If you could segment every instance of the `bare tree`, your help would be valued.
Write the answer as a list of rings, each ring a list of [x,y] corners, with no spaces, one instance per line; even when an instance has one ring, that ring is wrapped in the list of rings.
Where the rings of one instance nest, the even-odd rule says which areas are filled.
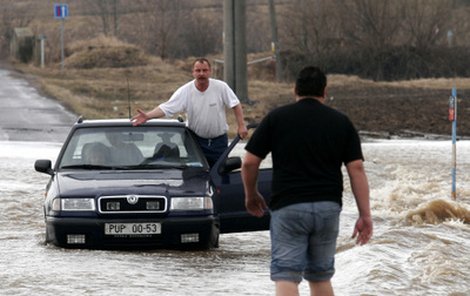
[[[218,52],[222,52],[223,48],[222,44],[223,28],[222,17],[216,18],[209,15],[200,10],[194,10],[189,16],[184,23],[185,25],[181,33],[180,48],[174,50],[178,56],[185,56],[189,55],[196,56],[204,56]]]
[[[409,39],[410,44],[420,49],[425,49],[436,45],[441,40],[445,39],[451,18],[452,5],[453,1],[451,0],[407,0],[403,7],[404,16],[403,21],[404,25],[403,28],[404,32]]]
[[[279,28],[282,28],[279,33],[284,53],[289,52],[295,55],[302,55],[310,60],[314,59],[319,66],[323,66],[321,63],[325,61],[324,57],[332,54],[337,48],[342,46],[340,35],[340,30],[338,18],[335,14],[337,10],[335,3],[327,0],[294,0],[289,4],[284,6],[282,10],[279,10],[280,22]],[[299,63],[306,62],[302,58]]]
[[[9,44],[13,35],[13,29],[17,27],[27,27],[31,23],[34,18],[34,14],[29,13],[32,9],[34,12],[34,2],[32,8],[31,5],[24,5],[24,3],[18,3],[18,1],[12,0],[2,0],[0,11],[0,56],[3,57],[7,56],[9,49]]]
[[[181,24],[185,22],[189,11],[184,6],[185,0],[141,0],[136,2],[142,12],[138,14],[138,18],[133,20],[135,32],[137,36],[129,36],[128,38],[135,40],[138,36],[136,43],[141,43],[141,46],[146,49],[149,53],[154,54],[164,59],[170,56],[172,51],[177,46],[181,46],[181,44],[176,45],[179,37],[179,31]]]
[[[395,44],[400,34],[400,30],[402,22],[402,18],[403,4],[408,0],[350,0],[346,1],[340,0],[336,0],[337,6],[339,10],[342,23],[342,30],[347,42],[352,45],[374,49],[382,49]]]
[[[271,49],[271,35],[269,23],[269,11],[266,6],[250,4],[247,1],[247,8],[246,15],[247,23],[246,27],[247,49],[248,52],[252,52],[267,51]]]
[[[88,14],[97,14],[101,21],[102,25],[102,33],[107,36],[111,35],[118,36],[119,28],[119,24],[121,0],[85,0],[89,10]]]

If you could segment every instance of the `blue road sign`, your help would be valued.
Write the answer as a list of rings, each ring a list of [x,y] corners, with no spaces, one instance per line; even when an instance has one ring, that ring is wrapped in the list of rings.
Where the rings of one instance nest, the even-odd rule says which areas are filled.
[[[66,4],[54,4],[54,17],[58,19],[65,19],[69,14],[68,9],[68,5]]]

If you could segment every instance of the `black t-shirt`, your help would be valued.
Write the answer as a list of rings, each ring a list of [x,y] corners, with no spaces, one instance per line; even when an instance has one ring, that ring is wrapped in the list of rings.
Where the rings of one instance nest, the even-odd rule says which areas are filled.
[[[321,201],[334,201],[342,205],[343,179],[341,168],[342,164],[363,158],[360,140],[357,132],[348,117],[338,111],[327,106],[315,99],[306,98],[294,103],[280,107],[270,112],[262,121],[252,136],[245,148],[249,152],[263,159],[271,152],[273,164],[272,197],[270,207],[273,210],[295,203]]]

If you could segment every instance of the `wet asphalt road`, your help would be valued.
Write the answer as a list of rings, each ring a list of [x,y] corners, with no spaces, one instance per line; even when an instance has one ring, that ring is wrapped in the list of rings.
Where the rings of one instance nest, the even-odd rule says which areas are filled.
[[[55,100],[41,96],[33,86],[26,80],[6,69],[0,69],[0,141],[30,141],[53,142],[63,142],[70,128],[77,118],[77,116],[68,111]]]

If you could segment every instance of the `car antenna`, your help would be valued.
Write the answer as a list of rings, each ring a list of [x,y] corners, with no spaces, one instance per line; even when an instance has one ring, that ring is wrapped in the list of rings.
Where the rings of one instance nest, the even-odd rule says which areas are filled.
[[[128,75],[126,75],[127,85],[128,102],[128,114],[130,120],[131,118],[131,103],[130,94],[129,79]],[[126,74],[128,74],[127,72]]]

